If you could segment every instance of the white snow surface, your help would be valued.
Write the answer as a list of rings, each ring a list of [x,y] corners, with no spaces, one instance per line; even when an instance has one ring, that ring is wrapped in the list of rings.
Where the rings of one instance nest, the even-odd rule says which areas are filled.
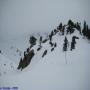
[[[2,54],[0,54],[0,87],[18,87],[18,90],[90,90],[90,69],[89,71],[90,65],[90,43],[87,39],[83,39],[83,37],[77,32],[75,32],[75,33],[71,35],[67,35],[67,38],[69,42],[69,47],[67,53],[66,51],[66,55],[67,65],[65,62],[65,52],[62,51],[64,41],[63,41],[65,36],[61,36],[58,34],[56,34],[53,38],[53,42],[57,42],[57,46],[53,52],[49,51],[51,50],[51,48],[48,41],[44,44],[42,44],[42,48],[40,51],[36,51],[37,48],[39,43],[38,40],[36,46],[32,47],[35,51],[35,55],[31,61],[30,65],[22,71],[18,70],[17,69],[18,64],[22,55],[23,57],[23,53],[26,48],[29,47],[28,36],[24,36],[18,39],[16,39],[5,42],[0,43],[0,49],[2,50]],[[73,35],[75,35],[79,37],[79,39],[75,41],[77,42],[75,50],[71,51],[70,50],[71,39]],[[46,48],[47,50],[47,54],[43,59],[42,57],[42,53],[43,53]],[[19,53],[17,50],[18,48],[21,53],[22,52],[20,57]]]

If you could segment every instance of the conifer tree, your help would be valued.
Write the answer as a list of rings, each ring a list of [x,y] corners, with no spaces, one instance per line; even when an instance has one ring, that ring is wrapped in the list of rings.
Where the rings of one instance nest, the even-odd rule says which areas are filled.
[[[63,29],[62,28],[62,23],[60,23],[60,25],[58,27],[59,30]]]
[[[87,33],[87,28],[86,21],[84,21],[84,24],[82,32],[85,37]]]
[[[70,19],[68,22],[67,33],[68,35],[68,33],[72,34],[75,30],[75,28],[74,30],[75,26],[74,22]]]
[[[87,38],[90,39],[90,29],[88,28],[88,24],[87,26]]]
[[[31,36],[30,39],[30,44],[34,44],[32,45],[36,44],[36,40],[38,40],[33,36]]]
[[[29,40],[31,47],[30,45],[30,50],[35,44],[36,46],[36,41],[37,39],[33,36],[31,36]]]
[[[81,35],[81,27],[80,23],[77,22],[75,25],[75,27],[79,32]]]
[[[66,52],[69,44],[67,39],[65,35],[65,37],[63,47],[63,51],[65,51],[65,63],[67,64]]]
[[[42,39],[42,36],[40,36],[40,41],[39,39],[40,45],[41,48]]]
[[[88,38],[90,41],[90,29],[88,29]]]
[[[75,27],[74,22],[70,19],[68,22],[68,26],[74,28]]]
[[[1,49],[0,52],[1,54]]]
[[[63,47],[63,51],[67,51],[68,43],[68,41],[66,37],[65,36]]]

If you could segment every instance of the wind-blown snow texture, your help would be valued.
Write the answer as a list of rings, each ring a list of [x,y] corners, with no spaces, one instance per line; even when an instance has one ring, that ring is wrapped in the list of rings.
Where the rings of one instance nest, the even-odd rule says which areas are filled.
[[[51,52],[51,48],[48,40],[46,43],[42,44],[42,49],[39,51],[37,51],[37,48],[39,44],[38,40],[37,43],[33,48],[35,51],[35,55],[33,59],[31,61],[30,65],[22,71],[17,70],[17,68],[20,58],[22,56],[23,58],[23,53],[26,48],[29,47],[28,36],[24,37],[24,36],[21,38],[17,40],[13,40],[3,43],[0,44],[1,50],[2,48],[2,52],[0,55],[0,87],[18,87],[19,90],[90,90],[90,69],[89,71],[90,65],[90,60],[89,56],[90,50],[90,41],[86,40],[88,39],[83,39],[83,35],[82,37],[77,30],[72,34],[71,35],[67,35],[67,38],[69,42],[69,47],[67,52],[66,53],[67,65],[65,62],[65,52],[63,52],[63,45],[65,36],[60,36],[58,32],[55,36],[54,35],[52,41],[57,43],[57,47],[55,48],[53,52]],[[71,51],[70,50],[70,46],[73,34],[79,37],[79,39],[75,41],[77,42],[75,50]],[[42,59],[42,54],[47,48],[47,55],[43,58]],[[40,36],[36,35],[34,35],[38,38]],[[20,56],[20,54],[21,52],[21,56]]]

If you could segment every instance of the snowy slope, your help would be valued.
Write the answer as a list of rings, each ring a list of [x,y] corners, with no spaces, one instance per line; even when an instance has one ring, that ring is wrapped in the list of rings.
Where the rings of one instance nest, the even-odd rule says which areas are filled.
[[[79,40],[76,40],[77,44],[76,45],[76,49],[72,51],[70,51],[70,45],[67,52],[66,53],[67,65],[65,62],[65,52],[62,51],[64,41],[63,41],[65,36],[61,36],[58,34],[53,37],[53,42],[57,42],[57,46],[53,52],[51,52],[51,48],[48,40],[45,44],[41,45],[44,47],[39,51],[38,52],[36,51],[39,42],[37,42],[36,46],[33,47],[33,48],[35,51],[35,55],[31,62],[29,66],[22,71],[19,71],[14,68],[13,72],[9,73],[11,74],[1,75],[0,78],[0,86],[5,87],[9,86],[10,87],[18,87],[18,90],[90,90],[90,85],[89,87],[90,81],[90,69],[89,71],[90,65],[90,61],[89,57],[90,49],[90,44],[88,40],[84,39],[83,38],[78,32],[75,32],[75,33],[71,35],[67,35],[68,41],[69,39],[69,44],[71,43],[71,39],[73,35],[75,35],[79,37]],[[2,55],[0,55],[0,56],[2,63],[4,63],[3,60],[8,61],[10,61]],[[43,58],[41,57],[43,52],[47,49],[47,55]],[[19,40],[18,43],[19,44],[21,40]],[[15,66],[17,67],[17,63]],[[9,70],[11,69],[7,67]],[[3,69],[2,69],[3,71],[5,70]],[[15,58],[17,58],[16,56]],[[0,67],[1,69],[1,65]],[[23,48],[23,45],[22,46]]]
[[[0,76],[10,75],[16,68],[17,66],[14,62],[10,60],[6,57],[4,55],[0,54]]]

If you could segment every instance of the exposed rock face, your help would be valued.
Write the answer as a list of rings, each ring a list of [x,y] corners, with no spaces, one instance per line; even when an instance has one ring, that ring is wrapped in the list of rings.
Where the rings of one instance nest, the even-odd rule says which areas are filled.
[[[17,69],[21,69],[21,70],[28,66],[30,64],[31,60],[35,54],[34,55],[34,50],[31,50],[29,53],[24,56],[23,60],[20,60],[20,61],[19,65]]]

